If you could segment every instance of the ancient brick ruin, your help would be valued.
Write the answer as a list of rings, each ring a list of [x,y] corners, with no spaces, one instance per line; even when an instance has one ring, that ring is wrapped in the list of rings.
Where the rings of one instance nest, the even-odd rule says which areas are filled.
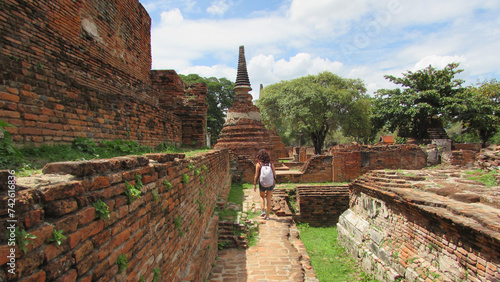
[[[172,71],[151,71],[150,18],[146,11],[137,0],[111,1],[87,0],[76,2],[62,0],[42,1],[7,0],[0,7],[0,28],[2,32],[0,38],[0,70],[2,81],[0,88],[0,118],[16,127],[7,128],[17,144],[42,144],[69,143],[76,137],[84,137],[99,140],[121,139],[138,141],[144,145],[153,146],[164,143],[204,146],[207,106],[204,102],[207,86],[198,84],[187,85]]]
[[[10,248],[5,242],[5,232],[2,232],[2,244],[0,248],[0,281],[24,279],[28,281],[88,281],[101,280],[138,281],[142,277],[151,282],[157,269],[163,281],[202,281],[208,274],[217,253],[217,229],[218,216],[213,212],[220,197],[225,198],[230,188],[229,155],[227,150],[219,150],[188,158],[181,154],[151,154],[144,157],[132,156],[90,161],[55,163],[47,164],[42,175],[17,179],[16,213],[19,227],[37,237],[28,244],[25,255],[18,247],[15,253],[15,275],[8,272],[9,252]],[[94,205],[99,199],[108,205],[109,218],[99,218],[99,209]],[[142,192],[141,197],[131,201],[125,193],[130,186],[135,186]],[[59,245],[50,240],[54,230],[60,230],[68,238]],[[116,260],[121,254],[127,258],[127,270],[120,272]],[[2,227],[5,231],[7,211],[4,196],[2,196]],[[7,194],[2,185],[2,193]]]
[[[375,275],[380,281],[393,281],[399,277],[403,277],[408,281],[500,281],[500,227],[498,223],[500,218],[500,198],[497,186],[490,188],[479,182],[470,179],[463,169],[432,169],[428,170],[388,171],[371,171],[350,184],[350,209],[342,214],[338,226],[339,240],[352,255],[360,259],[364,270]]]
[[[271,140],[269,131],[261,121],[260,111],[252,102],[252,95],[248,92],[252,90],[248,76],[244,51],[244,47],[240,46],[239,51],[239,55],[237,75],[235,86],[235,99],[233,105],[227,112],[227,118],[219,137],[217,144],[213,147],[216,149],[226,148],[230,150],[238,156],[246,156],[254,163],[257,153],[260,149],[265,149],[270,153],[272,158],[277,159],[272,153],[273,147]]]
[[[0,280],[50,281],[137,280],[143,277],[150,282],[158,269],[163,281],[200,280],[206,278],[216,255],[218,218],[212,211],[228,193],[230,181],[253,182],[254,154],[261,148],[269,150],[275,160],[288,156],[292,161],[282,166],[278,176],[278,183],[326,182],[320,187],[298,187],[295,191],[297,210],[289,209],[289,192],[276,189],[277,214],[296,216],[312,225],[338,225],[340,240],[349,251],[362,262],[363,269],[380,279],[390,281],[403,277],[409,281],[500,281],[499,186],[488,187],[467,178],[464,166],[496,171],[500,166],[499,152],[495,148],[478,156],[479,146],[453,144],[444,137],[436,139],[433,160],[445,155],[448,163],[462,168],[426,170],[431,154],[415,144],[374,146],[345,145],[334,148],[326,155],[314,156],[305,148],[286,148],[277,135],[262,125],[258,108],[253,105],[243,49],[240,48],[235,102],[230,111],[216,150],[191,158],[182,155],[152,154],[145,157],[132,156],[100,160],[48,164],[43,175],[17,179],[16,211],[21,229],[37,236],[27,247],[27,253],[15,250],[16,273],[8,274],[9,250],[4,232],[0,233]],[[150,18],[137,0],[109,1],[96,0],[68,1],[63,0],[45,1],[5,0],[0,4],[0,62],[2,82],[0,86],[0,119],[16,126],[8,129],[17,144],[45,144],[68,143],[78,136],[96,140],[125,139],[152,146],[165,142],[199,147],[205,145],[206,125],[206,86],[201,84],[185,84],[173,70],[151,70]],[[7,231],[6,188],[0,187],[2,228]],[[110,218],[99,218],[95,203],[100,198],[109,208]],[[142,197],[131,202],[125,194],[130,185],[140,187]],[[62,230],[67,239],[61,246],[50,240],[54,230]],[[126,255],[128,269],[120,274],[116,262],[120,255]],[[3,185],[8,172],[3,171],[0,176]],[[330,185],[348,181],[349,185]],[[452,150],[446,155],[441,149]]]

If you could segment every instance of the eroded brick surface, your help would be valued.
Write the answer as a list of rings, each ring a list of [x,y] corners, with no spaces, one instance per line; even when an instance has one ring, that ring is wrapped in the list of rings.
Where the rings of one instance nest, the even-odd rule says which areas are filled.
[[[16,225],[37,237],[27,247],[28,253],[16,252],[16,275],[7,274],[7,256],[10,250],[4,232],[0,233],[0,254],[2,265],[0,276],[10,279],[36,279],[40,281],[61,279],[65,281],[83,279],[104,281],[129,279],[137,282],[142,275],[150,282],[153,277],[153,269],[159,269],[165,281],[180,281],[187,276],[198,282],[207,277],[216,255],[217,245],[217,216],[213,214],[218,196],[226,198],[230,188],[229,155],[228,150],[216,150],[185,159],[177,154],[170,156],[153,155],[155,160],[139,156],[121,157],[98,161],[66,163],[68,167],[49,164],[51,174],[17,178],[16,218],[20,219]],[[137,176],[142,178],[141,197],[130,203],[126,194],[125,180],[131,185],[138,185]],[[98,210],[92,205],[99,199],[106,203],[109,210],[109,219],[97,218]],[[122,275],[117,272],[116,260],[121,253],[128,257],[128,268]],[[67,238],[59,247],[51,239],[54,228],[61,230]],[[2,210],[1,219],[5,223],[8,214]],[[3,208],[6,201],[6,192],[0,199]],[[61,173],[59,181],[50,182],[56,178],[57,173]],[[115,177],[117,173],[122,174],[120,178]],[[67,172],[76,174],[68,177]]]
[[[360,259],[365,270],[375,274],[380,280],[390,280],[401,276],[411,280],[419,278],[435,281],[458,281],[463,280],[494,281],[499,279],[497,270],[499,266],[500,248],[500,186],[487,187],[483,184],[469,178],[474,173],[461,168],[436,169],[393,171],[373,171],[362,176],[351,184],[350,209],[341,216],[338,226],[340,242],[354,255]]]

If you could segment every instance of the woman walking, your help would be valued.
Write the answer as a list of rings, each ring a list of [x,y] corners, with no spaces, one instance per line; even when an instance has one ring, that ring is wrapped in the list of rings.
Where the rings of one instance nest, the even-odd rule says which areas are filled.
[[[257,180],[259,184],[259,189],[261,200],[261,205],[262,211],[261,216],[265,216],[265,220],[269,220],[272,203],[272,192],[275,186],[276,180],[276,175],[274,167],[271,162],[270,157],[268,153],[265,149],[261,149],[257,155],[257,160],[254,179],[254,191],[256,191]]]

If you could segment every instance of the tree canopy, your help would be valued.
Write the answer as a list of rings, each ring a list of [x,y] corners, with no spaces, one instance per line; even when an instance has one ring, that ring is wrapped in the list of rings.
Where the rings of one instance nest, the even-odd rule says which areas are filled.
[[[207,120],[207,129],[210,134],[211,145],[216,143],[220,132],[224,124],[227,111],[233,104],[234,94],[234,83],[225,78],[217,78],[213,77],[207,78],[202,77],[196,74],[191,74],[187,75],[178,75],[187,83],[205,83],[207,86],[207,101],[208,105]]]
[[[372,119],[376,128],[381,129],[385,124],[391,132],[398,131],[398,135],[402,137],[410,137],[418,139],[423,139],[428,138],[428,129],[444,122],[452,118],[449,111],[450,107],[457,102],[456,97],[465,90],[462,86],[463,80],[456,79],[455,75],[463,71],[458,69],[459,63],[451,63],[441,70],[436,69],[431,66],[424,69],[413,72],[409,71],[399,78],[388,75],[384,77],[402,88],[390,89],[381,89],[376,92]]]
[[[352,136],[361,136],[370,130],[369,118],[358,118],[362,116],[369,117],[368,97],[365,95],[366,89],[363,82],[358,79],[348,79],[342,78],[330,72],[324,72],[317,75],[311,75],[270,85],[262,90],[257,105],[261,111],[264,122],[277,130],[279,134],[287,136],[304,134],[312,140],[316,153],[320,154],[326,136],[330,130],[343,129],[345,134]]]
[[[465,128],[465,132],[478,137],[481,139],[483,147],[490,138],[497,133],[500,125],[500,82],[493,78],[492,80],[483,82],[467,88],[456,96],[453,104],[449,105],[449,110],[455,121],[461,122]]]

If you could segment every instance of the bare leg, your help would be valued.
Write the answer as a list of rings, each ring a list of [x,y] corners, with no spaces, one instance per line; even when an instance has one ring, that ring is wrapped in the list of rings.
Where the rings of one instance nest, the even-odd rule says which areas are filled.
[[[266,192],[264,192],[260,191],[261,203],[261,210],[264,211],[266,210]]]
[[[266,211],[266,217],[267,219],[270,215],[270,213],[272,206],[272,191],[266,191],[267,208]]]

